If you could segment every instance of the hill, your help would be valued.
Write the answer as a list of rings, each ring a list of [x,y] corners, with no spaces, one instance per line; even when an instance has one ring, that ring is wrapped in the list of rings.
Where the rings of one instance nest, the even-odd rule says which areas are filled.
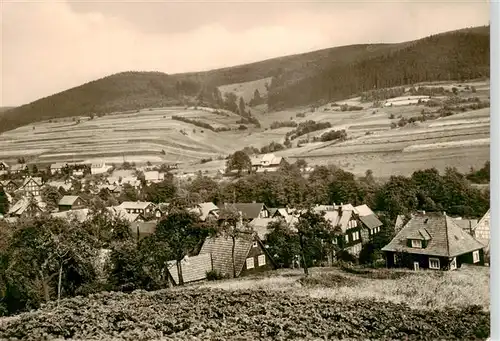
[[[416,41],[393,44],[355,45],[338,47],[302,54],[272,59],[250,64],[202,72],[169,75],[156,72],[126,72],[108,76],[7,111],[0,118],[0,133],[31,123],[55,118],[85,116],[123,111],[132,111],[145,108],[178,105],[206,105],[226,108],[238,113],[237,98],[232,98],[232,103],[226,103],[218,87],[238,83],[252,82],[271,77],[267,104],[270,110],[275,110],[297,106],[314,104],[347,97],[372,88],[394,86],[418,82],[485,77],[489,76],[489,26],[443,33]],[[254,90],[245,88],[246,92]]]

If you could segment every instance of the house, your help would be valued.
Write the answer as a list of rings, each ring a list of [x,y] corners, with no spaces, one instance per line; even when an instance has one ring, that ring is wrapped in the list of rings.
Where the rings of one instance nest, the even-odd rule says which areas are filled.
[[[386,257],[387,267],[391,268],[396,267],[410,268],[416,270],[422,269],[453,270],[465,263],[484,265],[483,245],[460,227],[456,224],[455,220],[444,213],[432,213],[424,214],[420,213],[413,216],[410,220],[392,240],[389,244],[381,248]]]
[[[215,203],[209,202],[205,202],[203,203],[197,204],[194,208],[190,210],[192,212],[198,215],[199,215],[201,221],[206,221],[212,218],[217,219],[219,216],[219,207],[214,204]]]
[[[15,164],[10,167],[10,172],[14,174],[20,173],[26,171],[28,168],[27,164]]]
[[[106,209],[113,215],[119,218],[124,219],[129,222],[142,222],[146,220],[145,215],[139,212],[127,212],[124,208],[119,206],[114,206],[116,207],[107,207]]]
[[[16,181],[10,180],[6,180],[2,182],[1,181],[1,186],[3,187],[5,192],[10,193],[12,193],[19,189],[20,185],[15,182]]]
[[[485,214],[473,228],[472,230],[472,234],[476,240],[477,240],[485,246],[484,252],[489,255],[490,239],[490,208]]]
[[[58,204],[59,210],[60,212],[65,211],[84,208],[86,206],[86,202],[80,196],[76,196],[66,195],[61,198]]]
[[[234,259],[235,273],[236,277],[244,276],[250,274],[271,270],[276,268],[275,262],[269,254],[261,241],[256,234],[250,234],[239,236],[241,237],[235,239],[234,252]],[[220,237],[210,237],[206,239],[201,248],[200,255],[207,254],[211,254],[212,259],[213,269],[225,277],[234,278],[232,254],[233,242],[230,237],[218,236]]]
[[[25,217],[32,217],[37,216],[43,213],[43,205],[39,199],[32,197],[30,198],[23,198],[10,207],[8,213],[9,217],[18,217],[16,218]]]
[[[166,216],[168,213],[169,205],[171,204],[167,203],[160,203],[155,207],[154,212],[155,217],[159,219]]]
[[[65,163],[55,163],[50,165],[50,173],[53,175],[61,172],[62,169],[68,165]]]
[[[151,214],[154,212],[155,206],[152,202],[147,202],[137,201],[135,202],[127,201],[122,203],[118,206],[117,207],[124,210],[128,213],[139,213],[145,215]]]
[[[160,182],[164,180],[164,173],[160,173],[159,171],[145,171],[144,174],[145,180],[148,185],[152,183],[156,183]]]
[[[477,225],[478,221],[477,219],[464,219],[460,217],[456,218],[452,218],[454,219],[456,224],[460,227],[466,232],[472,235],[473,234],[472,229]]]
[[[212,271],[212,256],[209,252],[208,254],[200,254],[196,256],[190,257],[187,256],[180,262],[181,266],[183,281],[185,284],[189,283],[198,282],[207,279],[207,272]],[[177,264],[178,263],[174,260],[167,262],[167,266],[169,274],[169,281],[174,285],[179,285],[179,281]]]
[[[70,221],[75,220],[81,223],[85,221],[87,218],[89,213],[89,209],[87,208],[81,208],[83,209],[65,210],[67,211],[57,212],[51,213],[51,216],[55,218],[61,218]]]
[[[324,212],[325,219],[330,222],[331,228],[340,228],[342,236],[333,240],[334,244],[342,245],[342,249],[355,256],[358,256],[362,248],[362,245],[369,242],[374,236],[380,232],[382,224],[373,211],[366,205],[362,205],[354,207],[350,204],[345,204],[341,203],[340,205],[319,205],[314,208],[314,212]],[[337,239],[342,237],[342,241]]]
[[[66,192],[68,192],[72,190],[73,186],[72,182],[70,181],[51,181],[44,184],[47,186],[49,186],[57,188],[59,191],[61,188]]]
[[[266,154],[260,157],[260,156],[255,157],[251,158],[251,166],[253,171],[258,172],[262,172],[266,171],[271,172],[277,171],[281,165],[285,164],[285,158],[277,156],[271,153],[270,154]]]
[[[3,161],[0,161],[0,175],[8,173],[10,168],[8,164]]]
[[[42,184],[43,186],[42,179],[43,178],[37,177],[30,177],[32,176],[25,178],[24,182],[23,183],[18,189],[30,194],[33,196],[39,196],[41,192]]]
[[[223,204],[219,209],[235,209],[241,213],[244,221],[250,221],[257,218],[266,218],[270,217],[270,213],[266,206],[262,203],[235,203],[233,204]]]
[[[140,189],[142,186],[142,184],[140,180],[136,177],[124,177],[120,182],[120,183],[122,186],[126,184],[130,185],[131,186],[136,189]]]
[[[112,168],[112,166],[108,166],[105,162],[99,162],[95,163],[92,163],[90,168],[91,172],[92,175],[97,174],[103,174],[105,173]]]

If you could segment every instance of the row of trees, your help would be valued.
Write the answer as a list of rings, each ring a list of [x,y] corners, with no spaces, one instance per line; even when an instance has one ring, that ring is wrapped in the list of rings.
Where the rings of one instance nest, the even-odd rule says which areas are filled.
[[[364,177],[357,178],[352,174],[334,166],[318,166],[306,178],[300,171],[307,164],[302,159],[293,164],[284,163],[279,172],[252,174],[250,159],[243,150],[233,154],[228,160],[228,168],[239,172],[240,178],[236,181],[219,186],[214,182],[209,191],[204,192],[203,199],[215,202],[233,200],[233,193],[236,193],[234,200],[238,202],[262,202],[271,207],[293,206],[304,203],[313,204],[345,203],[366,204],[376,210],[386,212],[392,220],[399,214],[404,214],[415,210],[438,211],[445,211],[452,214],[468,217],[480,217],[489,209],[489,190],[482,191],[471,185],[470,179],[486,179],[489,175],[489,162],[479,171],[465,175],[452,168],[447,168],[443,174],[433,168],[414,172],[410,177],[402,176],[392,176],[384,183],[375,181],[372,171],[367,171]],[[198,178],[193,181],[192,185],[202,181],[206,184],[211,180]],[[196,186],[191,188],[196,191]]]

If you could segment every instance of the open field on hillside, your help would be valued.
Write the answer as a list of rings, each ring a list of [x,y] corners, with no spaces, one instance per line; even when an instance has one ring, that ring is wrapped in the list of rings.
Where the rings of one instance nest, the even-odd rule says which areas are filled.
[[[461,269],[448,273],[424,271],[420,272],[376,270],[364,275],[351,275],[337,269],[312,269],[312,277],[303,278],[298,270],[287,270],[264,274],[253,278],[245,278],[152,292],[137,291],[131,294],[117,293],[100,293],[87,298],[79,297],[62,300],[59,306],[53,301],[39,310],[0,320],[0,338],[35,340],[44,337],[65,339],[168,340],[190,339],[195,340],[217,339],[222,340],[281,340],[360,339],[392,340],[397,339],[425,340],[434,339],[452,339],[485,340],[489,335],[489,288],[487,268]]]
[[[102,160],[115,163],[126,161],[139,163],[152,162],[180,162],[180,173],[202,172],[212,174],[225,167],[224,157],[249,145],[260,148],[272,142],[284,143],[286,134],[295,128],[268,129],[273,122],[293,121],[298,124],[311,120],[318,122],[329,122],[332,127],[304,135],[292,141],[292,148],[275,153],[287,157],[292,162],[298,158],[304,158],[312,165],[334,164],[359,175],[370,169],[380,176],[396,174],[407,175],[418,169],[434,167],[442,171],[448,166],[456,167],[461,171],[468,171],[471,166],[477,168],[489,159],[490,109],[486,108],[458,113],[447,117],[408,124],[391,130],[391,124],[396,124],[403,118],[419,117],[423,109],[433,111],[439,109],[418,105],[405,105],[389,107],[373,108],[371,102],[360,103],[360,97],[325,104],[313,111],[309,108],[300,108],[270,113],[256,113],[256,117],[262,125],[261,130],[247,124],[248,130],[238,130],[240,117],[229,113],[218,114],[205,109],[183,108],[157,108],[119,114],[108,115],[90,120],[86,117],[70,119],[39,123],[19,128],[0,135],[0,159],[15,162],[20,155],[33,162],[48,163],[60,161],[93,161]],[[303,143],[297,148],[298,140],[318,138],[327,131],[346,129],[348,140],[341,143],[327,142]],[[487,101],[489,85],[488,81],[471,83],[478,89],[474,94],[470,90],[459,92],[461,98],[477,97]],[[171,116],[176,116],[210,125],[214,128],[231,128],[231,131],[217,132],[175,119]],[[349,111],[340,111],[339,104],[362,106],[363,110]],[[447,82],[433,85],[464,89],[465,85]]]
[[[266,96],[268,91],[266,86],[271,84],[272,77],[269,77],[261,79],[247,82],[230,84],[225,85],[218,87],[223,97],[226,92],[231,92],[235,94],[238,98],[243,96],[245,103],[249,103],[254,96],[255,89],[256,91],[257,89],[262,97]]]

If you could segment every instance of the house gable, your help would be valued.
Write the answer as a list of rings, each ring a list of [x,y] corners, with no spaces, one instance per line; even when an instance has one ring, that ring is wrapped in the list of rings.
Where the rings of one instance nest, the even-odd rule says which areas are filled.
[[[381,250],[387,252],[404,252],[412,254],[417,254],[440,257],[455,257],[475,251],[483,248],[484,246],[470,235],[457,226],[452,218],[445,215],[437,214],[421,214],[414,216],[392,240]]]

